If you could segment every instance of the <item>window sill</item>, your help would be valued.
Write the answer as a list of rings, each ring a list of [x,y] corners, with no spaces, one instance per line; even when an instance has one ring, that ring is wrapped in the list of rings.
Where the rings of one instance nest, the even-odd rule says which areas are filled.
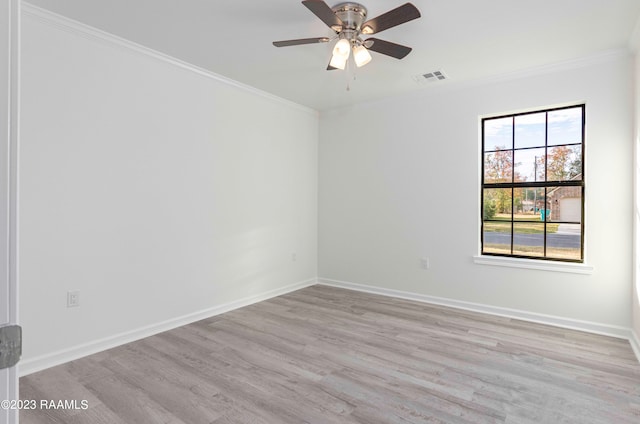
[[[577,263],[528,259],[492,256],[486,256],[480,255],[473,257],[475,264],[488,265],[539,270],[557,272],[561,272],[581,274],[593,274],[594,268],[583,263]]]

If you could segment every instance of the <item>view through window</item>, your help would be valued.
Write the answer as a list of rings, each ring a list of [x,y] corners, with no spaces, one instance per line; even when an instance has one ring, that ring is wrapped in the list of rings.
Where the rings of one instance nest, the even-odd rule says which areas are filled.
[[[578,262],[582,262],[584,254],[584,149],[585,105],[572,106],[482,119],[482,167],[481,210],[482,218],[481,241],[482,254]]]

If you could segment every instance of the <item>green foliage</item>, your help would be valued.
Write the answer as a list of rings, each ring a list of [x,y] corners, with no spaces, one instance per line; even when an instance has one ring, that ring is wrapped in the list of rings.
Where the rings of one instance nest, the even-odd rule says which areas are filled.
[[[497,213],[511,213],[512,205],[512,198],[510,189],[497,189],[496,192],[496,200],[495,198]]]
[[[495,202],[491,199],[485,199],[484,202],[483,215],[483,219],[486,220],[492,219],[495,217],[496,213],[496,206]]]

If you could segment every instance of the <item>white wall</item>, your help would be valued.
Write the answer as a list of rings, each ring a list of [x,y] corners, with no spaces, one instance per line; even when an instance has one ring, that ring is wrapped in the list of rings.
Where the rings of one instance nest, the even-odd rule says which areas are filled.
[[[617,327],[630,328],[630,302],[632,259],[632,131],[631,60],[625,52],[615,52],[608,55],[556,69],[541,69],[538,75],[429,89],[407,96],[329,112],[321,116],[319,164],[319,278],[366,285],[595,323]],[[586,102],[586,251],[588,264],[595,268],[591,275],[526,270],[474,264],[472,258],[479,252],[479,116],[540,108],[574,102]],[[431,269],[420,270],[422,256],[430,257]]]
[[[128,332],[186,317],[222,305],[314,281],[317,270],[317,156],[318,116],[315,112],[133,50],[113,42],[91,36],[61,22],[51,22],[27,13],[24,19],[22,133],[20,167],[20,258],[21,320],[24,330],[24,362],[31,371],[108,340],[112,342]],[[81,307],[66,308],[67,290],[80,290]]]

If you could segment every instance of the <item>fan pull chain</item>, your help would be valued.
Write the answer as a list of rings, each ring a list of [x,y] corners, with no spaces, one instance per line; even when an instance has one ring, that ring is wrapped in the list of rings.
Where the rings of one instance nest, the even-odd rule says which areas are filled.
[[[347,84],[346,91],[350,91],[350,79],[347,75]],[[354,72],[352,80],[355,81],[357,80],[357,74]]]
[[[351,61],[349,60],[348,59],[345,70],[346,82],[346,91],[349,92],[350,90],[350,82],[351,78],[350,78],[352,71]],[[353,74],[353,78],[355,81],[355,74]]]

